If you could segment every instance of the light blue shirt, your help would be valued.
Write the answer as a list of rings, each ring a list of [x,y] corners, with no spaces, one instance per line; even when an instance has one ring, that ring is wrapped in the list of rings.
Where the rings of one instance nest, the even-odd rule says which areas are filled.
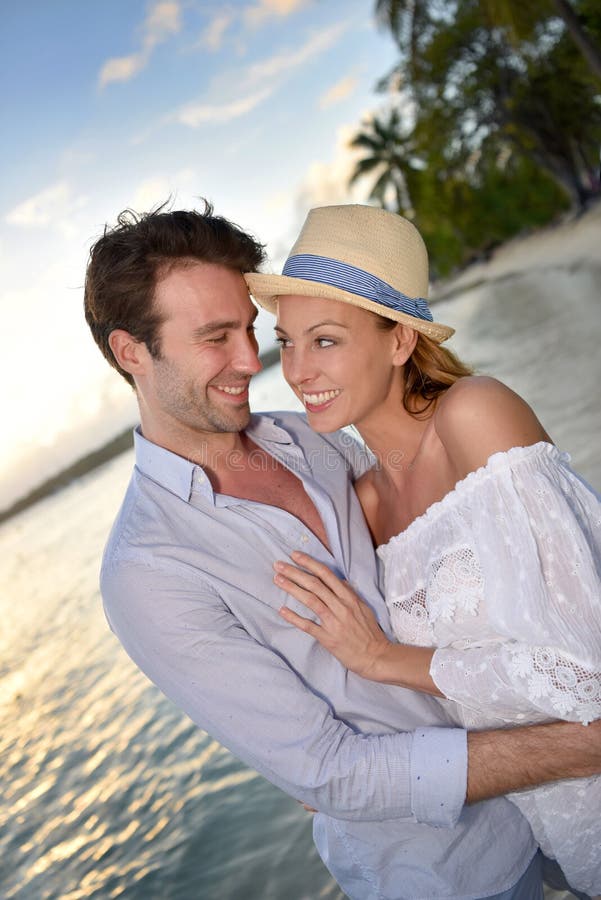
[[[397,687],[376,684],[349,673],[313,639],[286,623],[277,613],[285,598],[273,582],[272,563],[298,548],[325,562],[352,584],[376,612],[383,627],[389,631],[371,541],[351,480],[366,464],[365,456],[347,435],[317,436],[297,413],[254,416],[246,433],[253,441],[298,475],[321,516],[332,554],[299,519],[279,508],[216,493],[202,468],[136,435],[136,468],[106,548],[101,575],[102,593],[108,622],[135,663],[190,718],[250,766],[292,796],[320,810],[314,818],[314,836],[320,855],[345,892],[355,900],[431,900],[487,897],[511,887],[524,872],[536,850],[527,824],[515,807],[503,798],[466,807],[466,733],[450,726],[441,705],[434,698]],[[307,610],[288,597],[287,604],[307,616]]]

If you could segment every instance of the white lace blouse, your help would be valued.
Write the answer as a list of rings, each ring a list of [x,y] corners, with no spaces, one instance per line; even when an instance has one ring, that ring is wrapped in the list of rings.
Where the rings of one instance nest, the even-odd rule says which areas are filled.
[[[471,729],[560,718],[587,723],[601,716],[601,498],[568,467],[569,457],[546,442],[541,443],[493,455],[484,467],[468,475],[453,490],[377,551],[383,565],[385,593],[394,632],[399,642],[436,647],[429,674],[449,701],[447,705],[455,721]],[[601,893],[601,777],[561,782],[511,796],[527,816],[544,851],[559,861],[572,886],[593,894]]]

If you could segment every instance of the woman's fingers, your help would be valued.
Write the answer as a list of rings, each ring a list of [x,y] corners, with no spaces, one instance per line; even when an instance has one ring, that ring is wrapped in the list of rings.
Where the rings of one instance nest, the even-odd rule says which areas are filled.
[[[301,568],[279,561],[274,564],[274,568],[292,581],[315,593],[333,610],[339,608],[338,604],[351,608],[363,602],[348,583],[337,577],[328,566],[299,551],[295,551],[290,555]]]
[[[300,586],[294,581],[281,574],[276,574],[273,581],[288,594],[296,599],[310,609],[321,619],[327,614],[328,606],[319,596],[310,590]]]
[[[318,577],[302,569],[282,561],[274,563],[276,574],[274,581],[302,602],[306,602],[303,596],[288,588],[293,584],[296,588],[315,596],[330,610],[337,611],[341,606],[341,602],[337,595]],[[287,588],[280,579],[285,579]]]
[[[288,622],[300,630],[313,637],[317,638],[319,631],[319,626],[310,620],[299,615],[287,607],[283,606],[279,611],[280,616]]]
[[[356,594],[347,582],[337,577],[328,566],[322,563],[310,556],[300,551],[293,551],[291,554],[292,559],[299,565],[314,575],[333,593],[343,602],[351,601],[358,599]]]
[[[282,606],[279,610],[279,615],[290,624],[317,640],[323,647],[336,655],[336,648],[339,642],[339,629],[337,620],[328,614],[327,608],[322,603],[322,608],[325,618],[320,616],[320,625],[311,620],[299,615],[288,607]],[[314,609],[316,604],[312,601],[306,604]],[[347,665],[344,658],[339,657],[342,663]]]

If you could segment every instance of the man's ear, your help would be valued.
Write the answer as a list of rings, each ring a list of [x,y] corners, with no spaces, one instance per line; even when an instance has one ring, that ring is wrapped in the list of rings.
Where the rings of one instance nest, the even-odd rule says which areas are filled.
[[[393,332],[394,341],[393,350],[393,365],[400,366],[404,365],[412,354],[417,342],[418,332],[412,328],[398,322]]]
[[[146,374],[150,358],[150,355],[145,343],[134,339],[127,331],[120,329],[114,329],[109,336],[109,345],[117,362],[122,369],[133,376]]]

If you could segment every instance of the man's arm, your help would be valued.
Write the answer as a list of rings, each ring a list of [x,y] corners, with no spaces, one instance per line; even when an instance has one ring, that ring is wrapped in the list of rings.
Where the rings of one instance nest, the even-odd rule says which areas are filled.
[[[473,803],[513,791],[533,787],[540,784],[567,778],[588,777],[601,772],[601,719],[586,726],[577,723],[559,722],[468,734],[468,768],[467,803]]]

